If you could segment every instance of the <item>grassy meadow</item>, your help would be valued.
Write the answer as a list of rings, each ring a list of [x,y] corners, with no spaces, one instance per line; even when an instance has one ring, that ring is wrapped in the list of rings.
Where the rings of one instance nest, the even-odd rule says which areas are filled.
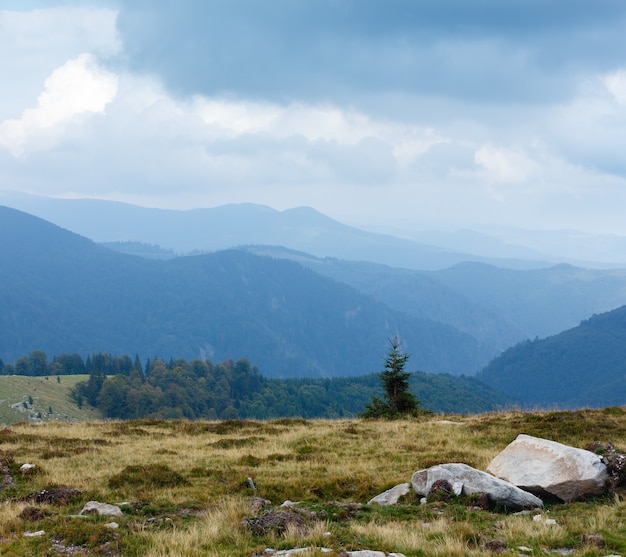
[[[42,377],[36,376],[10,375],[0,375],[0,424],[11,424],[20,422],[77,421],[93,421],[102,417],[98,410],[86,404],[80,409],[69,396],[70,390],[77,382],[88,380],[89,375],[69,375]]]
[[[476,507],[472,499],[431,496],[424,506],[413,493],[391,508],[365,504],[370,498],[399,483],[409,482],[413,471],[439,463],[462,462],[484,470],[493,457],[521,432],[583,448],[592,441],[610,441],[618,448],[626,447],[626,410],[618,408],[569,412],[511,412],[466,416],[429,416],[401,421],[323,420],[225,421],[153,421],[17,424],[0,428],[0,461],[10,469],[17,484],[0,493],[0,556],[105,555],[165,557],[261,555],[267,549],[312,548],[306,555],[341,555],[341,551],[369,549],[412,556],[475,556],[496,554],[601,556],[626,554],[626,494],[615,492],[598,498],[566,504],[548,503],[540,518]],[[268,510],[276,511],[285,500],[299,502],[298,521],[283,527],[256,519]],[[53,504],[35,503],[27,496],[39,490],[61,486],[80,489],[82,494],[70,500]],[[122,518],[73,516],[90,500],[122,505]],[[266,511],[254,510],[255,496],[272,502]],[[23,462],[37,465],[27,475],[18,470]],[[256,492],[248,486],[248,477],[256,484]],[[120,528],[105,526],[113,520]]]

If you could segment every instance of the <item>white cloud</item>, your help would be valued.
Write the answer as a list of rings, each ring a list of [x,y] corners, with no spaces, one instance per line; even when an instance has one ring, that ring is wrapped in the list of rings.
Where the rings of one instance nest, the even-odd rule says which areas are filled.
[[[488,145],[484,145],[475,152],[475,162],[484,169],[486,178],[491,181],[502,184],[519,184],[525,182],[536,168],[536,164],[521,151]]]
[[[37,107],[26,109],[19,119],[10,119],[0,123],[0,144],[10,151],[15,156],[22,156],[30,151],[49,148],[63,139],[66,125],[85,113],[103,113],[106,106],[116,96],[118,84],[116,76],[100,67],[92,55],[82,54],[55,70],[45,82],[43,91],[37,99]]]
[[[64,6],[30,11],[16,11],[0,10],[0,73],[2,84],[2,102],[0,106],[0,120],[18,117],[27,106],[31,106],[40,92],[43,81],[55,68],[85,52],[89,52],[101,60],[111,58],[122,51],[122,43],[116,28],[117,14],[116,10],[84,8]]]
[[[626,105],[626,70],[621,69],[613,73],[606,75],[603,80],[606,87],[620,105]]]

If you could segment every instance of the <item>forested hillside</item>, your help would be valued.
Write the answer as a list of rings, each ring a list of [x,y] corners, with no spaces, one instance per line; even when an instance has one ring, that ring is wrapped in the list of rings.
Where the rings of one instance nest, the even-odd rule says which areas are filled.
[[[626,305],[610,312],[594,316],[574,328],[544,339],[524,342],[506,351],[487,366],[477,377],[491,386],[519,399],[527,405],[556,406],[565,408],[586,406],[597,407],[626,404]]]
[[[159,359],[147,360],[144,366],[139,357],[117,356],[106,353],[90,354],[84,360],[79,354],[59,354],[50,359],[42,351],[34,351],[29,355],[18,358],[14,364],[4,364],[0,359],[0,380],[22,381],[22,397],[10,396],[5,392],[0,404],[26,412],[21,419],[44,420],[59,419],[58,408],[65,408],[65,414],[80,418],[80,409],[91,410],[87,415],[93,417],[94,408],[104,417],[124,419],[143,418],[163,418],[212,419],[297,417],[310,418],[334,418],[355,416],[361,413],[374,396],[381,396],[382,384],[377,373],[358,377],[267,379],[246,358],[238,361],[228,360],[215,364],[209,359],[188,361],[179,357],[166,362]],[[410,376],[411,389],[421,401],[423,409],[439,412],[476,413],[510,406],[515,401],[473,378],[417,373]],[[68,383],[74,385],[61,406],[58,396],[51,398],[53,388],[59,390]],[[41,398],[53,400],[57,414],[42,412]],[[67,410],[70,399],[74,401],[71,411]],[[76,384],[75,377],[80,377],[82,382]]]
[[[605,312],[626,304],[626,270],[585,269],[566,265],[558,265],[541,269],[515,270],[478,263],[464,263],[444,270],[431,272],[389,267],[369,262],[340,260],[333,258],[317,258],[308,254],[267,246],[247,246],[251,252],[294,260],[319,273],[349,285],[404,313],[445,323],[471,335],[494,356],[523,340],[556,334],[577,325],[592,314]]]
[[[104,352],[138,354],[142,359],[158,357],[211,358],[217,361],[245,358],[255,362],[266,377],[312,376],[321,377],[359,375],[375,372],[388,338],[396,333],[404,339],[416,370],[457,374],[471,373],[489,361],[489,352],[469,335],[447,325],[411,316],[390,308],[351,287],[322,276],[293,262],[262,257],[236,250],[163,261],[149,260],[117,253],[25,213],[0,206],[0,237],[8,239],[0,244],[0,356],[7,362],[38,349],[50,354]]]

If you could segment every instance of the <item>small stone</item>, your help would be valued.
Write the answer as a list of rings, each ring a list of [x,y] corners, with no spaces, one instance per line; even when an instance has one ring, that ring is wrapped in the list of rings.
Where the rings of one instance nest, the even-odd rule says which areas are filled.
[[[602,534],[584,534],[582,538],[583,543],[594,546],[600,548],[604,546],[604,538]]]
[[[123,515],[122,511],[118,506],[99,502],[95,501],[88,501],[78,515],[95,514],[103,516],[109,516],[122,517]]]
[[[40,530],[40,531],[31,532],[29,531],[25,531],[23,535],[26,537],[39,537],[45,535],[45,531],[44,530]]]
[[[554,519],[546,519],[544,522],[544,524],[549,525],[557,525],[557,521]]]
[[[117,529],[119,528],[119,524],[115,522],[110,522],[105,524],[105,527],[112,529]]]
[[[501,538],[495,538],[497,539],[487,541],[484,545],[484,549],[496,553],[503,553],[506,549],[506,542]]]
[[[395,486],[384,492],[376,496],[368,501],[368,504],[391,505],[396,504],[400,498],[408,494],[411,489],[411,483],[404,483]]]

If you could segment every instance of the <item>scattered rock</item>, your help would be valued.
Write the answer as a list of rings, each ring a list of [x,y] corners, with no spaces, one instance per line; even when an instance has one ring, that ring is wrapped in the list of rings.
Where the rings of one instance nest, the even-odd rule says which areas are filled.
[[[601,442],[595,441],[584,448],[600,456],[607,467],[607,472],[609,476],[610,487],[613,489],[626,483],[626,454],[618,453],[614,445],[610,442]]]
[[[453,490],[452,484],[448,480],[444,479],[440,479],[435,481],[432,485],[429,491],[429,494],[441,493],[448,494],[452,494]]]
[[[51,488],[31,493],[26,498],[27,501],[43,504],[57,504],[64,505],[70,502],[73,498],[81,496],[82,492],[78,489],[72,488],[61,487],[59,488]]]
[[[268,500],[261,497],[255,497],[250,497],[249,503],[250,509],[253,514],[257,514],[268,507],[272,505],[272,502]]]
[[[304,547],[282,550],[276,550],[268,548],[261,554],[252,554],[251,557],[291,557],[303,553],[312,551],[314,548],[311,547]],[[339,554],[342,557],[406,557],[401,553],[392,553],[386,554],[382,551],[362,550],[356,551],[340,551]],[[334,550],[327,548],[315,548],[318,551],[322,553],[334,553]]]
[[[31,532],[29,531],[25,531],[23,535],[26,537],[40,537],[46,534],[44,530],[40,530],[40,531]]]
[[[0,492],[7,488],[15,485],[15,481],[14,481],[10,471],[9,467],[4,464],[0,462]]]
[[[533,516],[533,522],[542,523],[549,526],[556,525],[557,523],[555,519],[544,518],[542,515],[538,514],[538,515]]]
[[[483,545],[483,550],[490,551],[494,553],[502,553],[506,551],[506,542],[501,538],[495,538],[497,539],[486,541]]]
[[[40,507],[26,506],[17,517],[28,522],[34,522],[42,519],[49,515],[49,513],[43,509],[39,508]]]
[[[310,517],[296,510],[279,510],[268,510],[257,516],[245,517],[242,521],[242,525],[247,529],[257,535],[264,535],[270,532],[278,534],[282,534],[289,528],[294,528],[303,534],[308,533],[317,521],[312,512]]]
[[[582,542],[585,544],[600,548],[604,547],[605,543],[604,538],[602,534],[586,534],[582,536]]]
[[[534,437],[525,434],[521,434],[491,461],[487,469],[488,472],[538,496],[552,496],[567,502],[589,495],[600,494],[606,492],[606,483],[609,478],[606,465],[602,461],[601,457],[586,450],[570,447],[556,442]]]
[[[359,551],[346,551],[346,555],[350,557],[387,557],[387,554],[383,551],[372,551],[369,549],[363,549]]]
[[[119,528],[119,524],[115,522],[108,522],[110,523],[106,523],[104,526],[110,529],[117,529]]]
[[[110,504],[97,502],[98,501],[88,501],[79,513],[79,516],[90,514],[96,514],[102,516],[109,516],[122,517],[123,515],[122,511],[118,506]]]
[[[407,495],[410,491],[411,487],[411,483],[404,483],[393,487],[386,491],[376,496],[369,501],[368,504],[391,505],[396,504],[400,498]]]
[[[415,472],[412,477],[411,483],[416,493],[424,496],[428,494],[433,484],[438,480],[446,480],[452,484],[459,481],[463,486],[462,493],[467,496],[476,493],[486,493],[494,504],[508,510],[518,510],[526,508],[543,507],[543,502],[539,498],[505,481],[461,463],[453,463],[451,464],[443,464]]]

